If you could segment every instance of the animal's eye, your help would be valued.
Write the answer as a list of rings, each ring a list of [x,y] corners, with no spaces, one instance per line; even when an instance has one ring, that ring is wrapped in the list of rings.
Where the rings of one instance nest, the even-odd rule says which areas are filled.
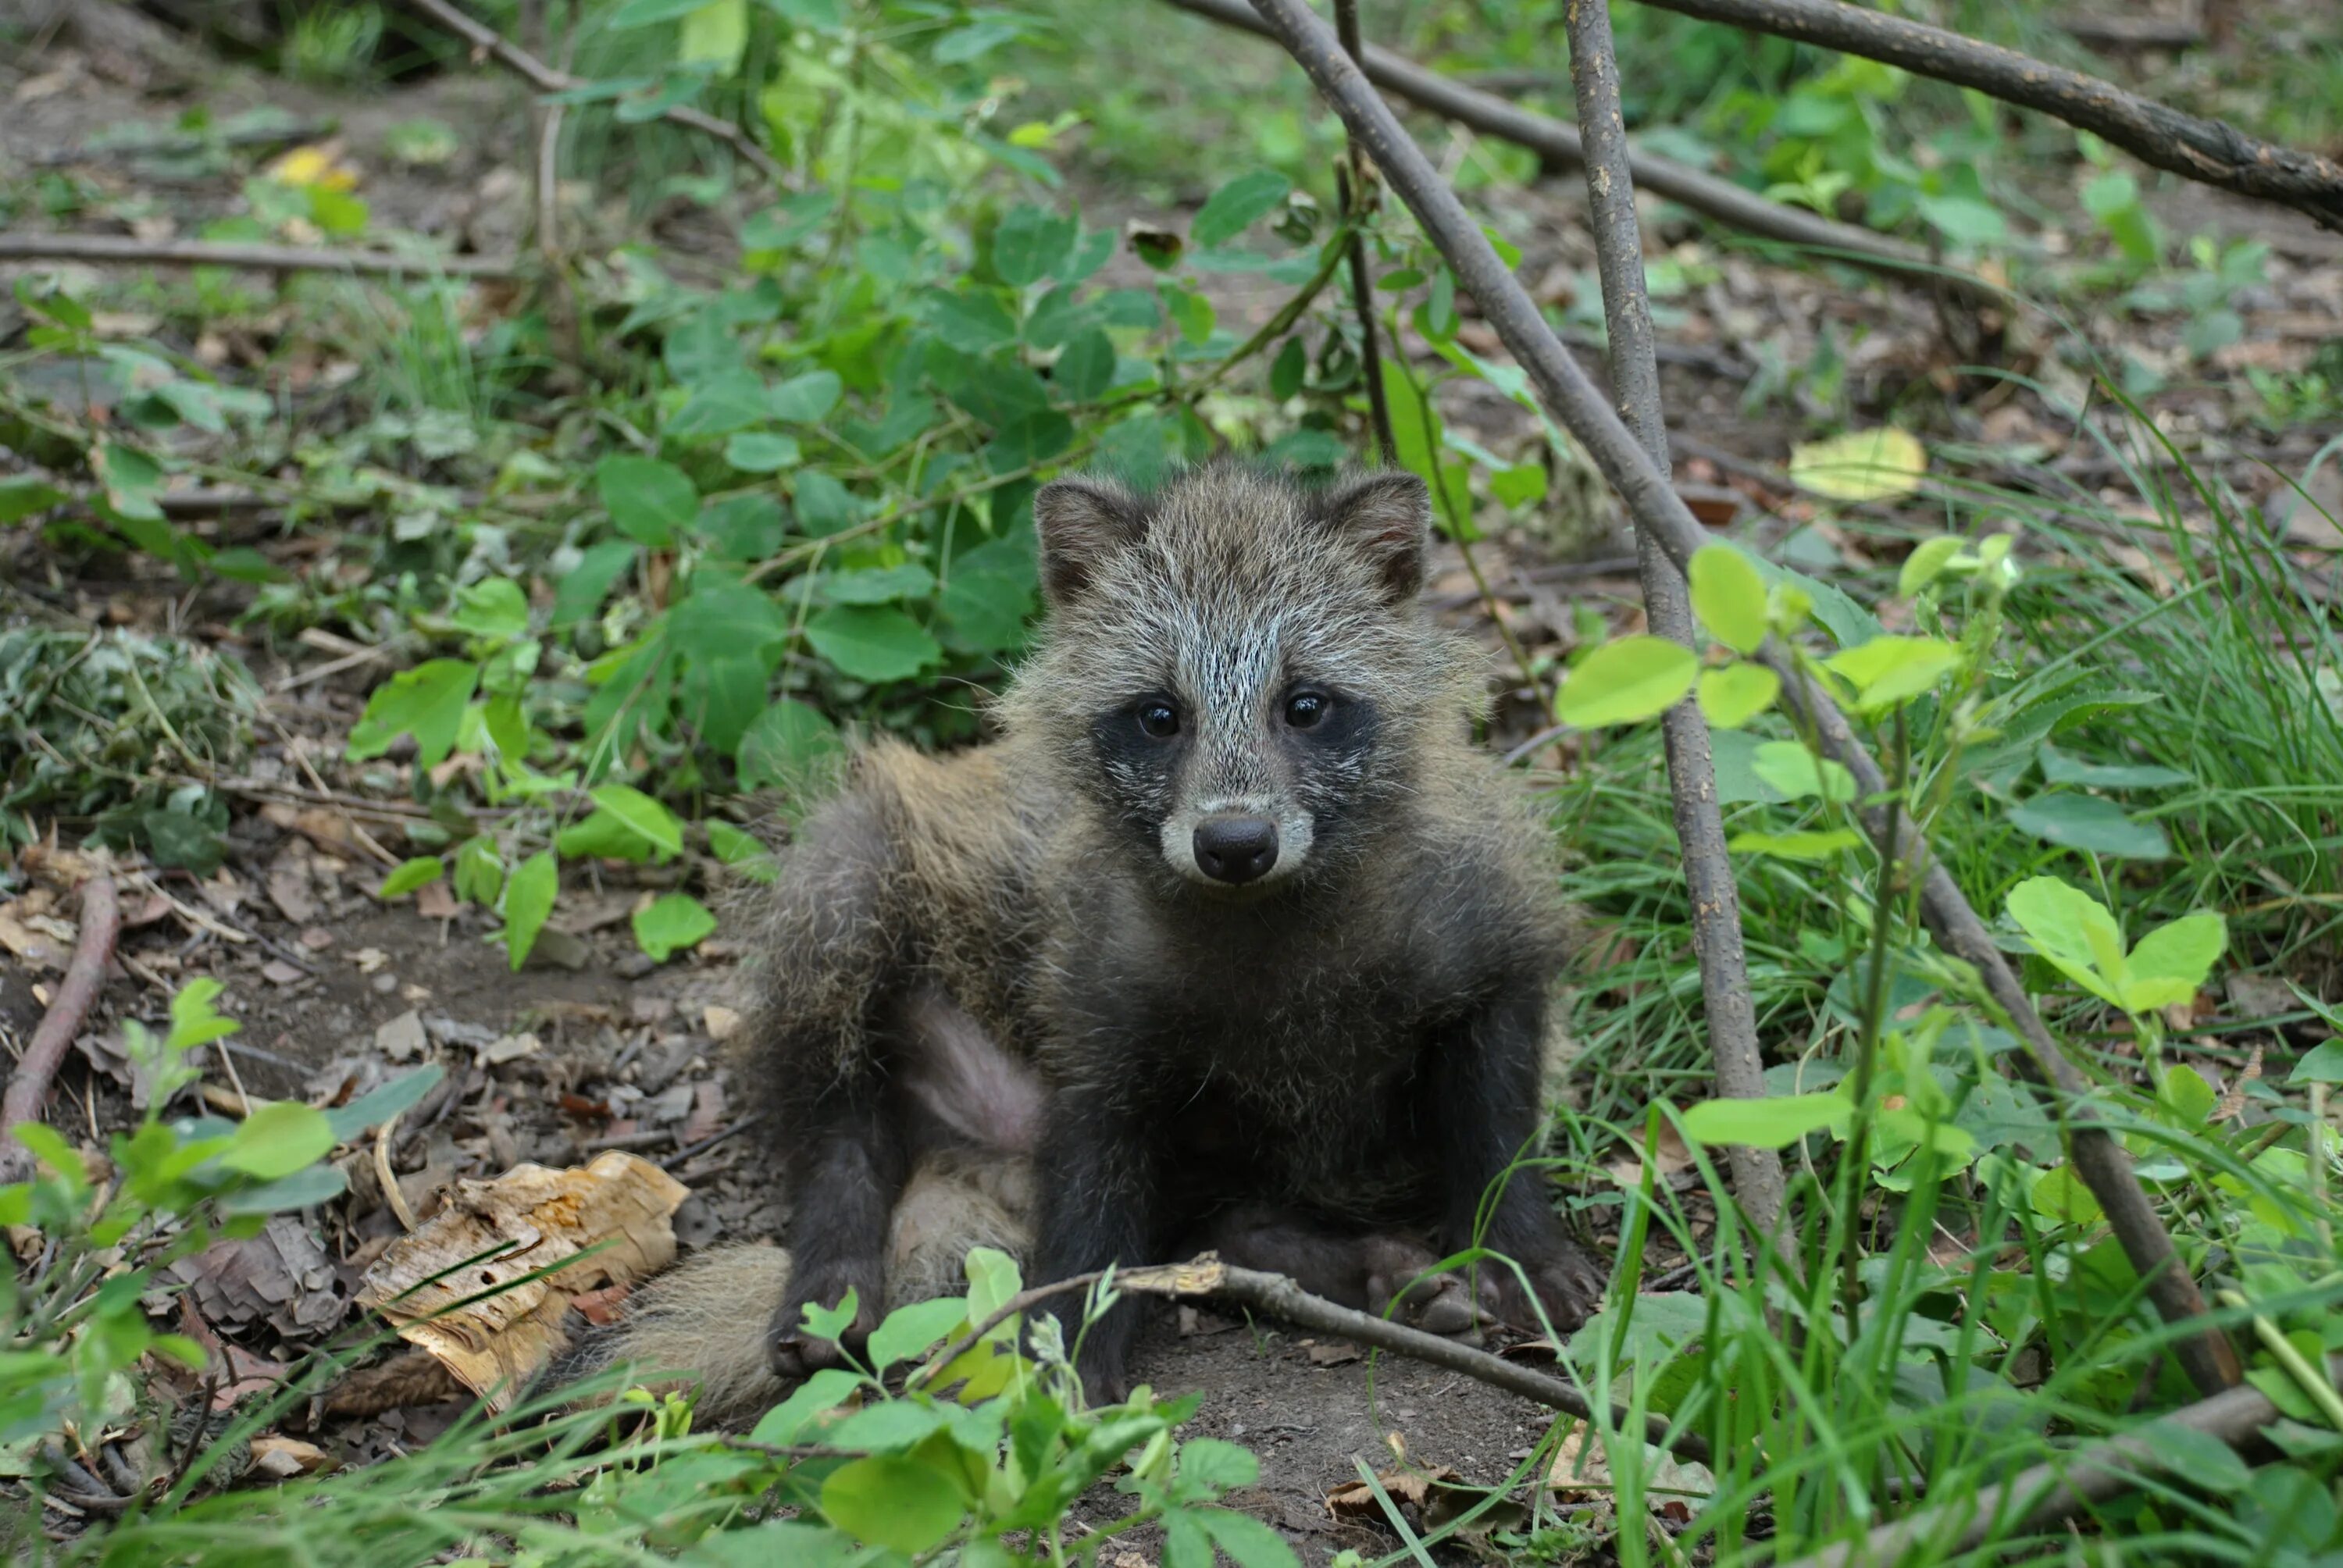
[[[1151,737],[1164,739],[1175,736],[1180,731],[1180,718],[1175,707],[1161,699],[1151,699],[1141,704],[1138,710],[1138,719],[1142,730]]]
[[[1285,709],[1286,722],[1297,729],[1312,728],[1323,719],[1331,705],[1325,695],[1312,691],[1302,691],[1289,698]]]

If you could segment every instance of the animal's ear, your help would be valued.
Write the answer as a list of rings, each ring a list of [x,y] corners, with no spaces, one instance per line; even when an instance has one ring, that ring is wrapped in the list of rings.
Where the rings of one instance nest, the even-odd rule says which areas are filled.
[[[1342,538],[1373,570],[1383,585],[1387,601],[1395,605],[1409,602],[1420,592],[1424,579],[1426,542],[1431,518],[1429,496],[1424,481],[1413,473],[1396,470],[1378,472],[1342,484],[1324,496],[1321,514],[1326,525]]]
[[[1039,548],[1041,578],[1049,601],[1054,607],[1069,606],[1084,596],[1107,556],[1136,540],[1144,529],[1144,518],[1138,502],[1130,494],[1109,483],[1084,477],[1060,478],[1041,487],[1034,498],[1033,515]]]

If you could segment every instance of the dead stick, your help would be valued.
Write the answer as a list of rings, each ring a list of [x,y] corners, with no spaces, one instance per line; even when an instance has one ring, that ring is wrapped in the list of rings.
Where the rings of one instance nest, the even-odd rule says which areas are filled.
[[[1627,425],[1661,473],[1671,464],[1607,0],[1570,0],[1564,10],[1609,343],[1612,387]],[[1736,881],[1727,855],[1706,719],[1689,695],[1664,714],[1663,732],[1718,1094],[1760,1100],[1766,1094],[1746,960]],[[1684,579],[1646,528],[1635,530],[1640,575],[1650,631],[1697,651],[1700,646]],[[1785,1182],[1779,1154],[1772,1149],[1735,1144],[1727,1150],[1735,1194],[1759,1235],[1775,1239],[1784,1209]]]
[[[14,233],[0,236],[0,261],[65,260],[87,263],[222,267],[281,273],[305,271],[338,272],[398,276],[446,276],[505,279],[518,276],[520,268],[511,258],[416,254],[190,240],[144,241],[126,236]]]
[[[65,1054],[80,1031],[103,986],[106,970],[114,954],[121,922],[119,901],[112,877],[98,875],[83,884],[79,940],[58,990],[10,1078],[0,1101],[0,1186],[26,1181],[32,1173],[32,1157],[14,1134],[16,1125],[44,1120],[45,1096]]]
[[[1361,371],[1369,403],[1376,463],[1388,464],[1396,461],[1396,447],[1386,388],[1383,384],[1378,331],[1363,221],[1373,204],[1369,160],[1353,141],[1346,146],[1345,164],[1337,169],[1337,188],[1342,218],[1354,223],[1348,259],[1353,308],[1361,332]],[[1354,62],[1363,58],[1356,0],[1335,0],[1338,34]]]
[[[583,79],[557,69],[444,0],[402,0],[409,7],[465,41],[478,55],[493,57],[544,94],[564,93],[589,85]],[[780,165],[739,126],[693,107],[677,105],[663,109],[661,118],[724,141],[773,185],[787,187],[789,177]]]
[[[1806,248],[1908,281],[1935,282],[1972,303],[2000,299],[2001,294],[1975,276],[1949,271],[1918,246],[1775,202],[1690,165],[1644,151],[1630,151],[1633,172],[1637,184],[1735,229],[1766,239]],[[1433,71],[1389,50],[1370,46],[1363,51],[1363,68],[1370,81],[1423,108],[1484,134],[1525,147],[1555,165],[1577,168],[1585,159],[1578,129]],[[1258,34],[1270,32],[1242,0],[1168,0],[1169,4],[1226,25]]]
[[[1916,1546],[1927,1545],[1926,1561],[1941,1561],[1968,1553],[1999,1533],[2003,1538],[2037,1533],[2059,1525],[2091,1505],[2131,1490],[2146,1477],[2184,1467],[2188,1452],[2159,1440],[2157,1429],[2169,1423],[2207,1434],[2233,1448],[2241,1446],[2280,1416],[2274,1403],[2256,1388],[2243,1384],[2159,1417],[2155,1422],[2025,1471],[2006,1483],[1877,1527],[1858,1541],[1834,1546],[1787,1564],[1785,1568],[1851,1568],[1854,1564],[1899,1562]],[[2343,1382],[2343,1357],[2329,1363],[2328,1373]]]
[[[1312,1295],[1284,1275],[1232,1267],[1208,1252],[1190,1262],[1120,1270],[1112,1277],[1118,1290],[1173,1300],[1218,1301],[1243,1306],[1298,1327],[1333,1334],[1443,1368],[1581,1419],[1592,1419],[1594,1407],[1579,1389],[1470,1345]],[[1041,1286],[1017,1294],[927,1363],[937,1372],[948,1367],[1010,1318],[1043,1302],[1088,1288],[1104,1277],[1102,1271]],[[1674,1431],[1663,1418],[1647,1418],[1642,1424],[1648,1442],[1698,1463],[1710,1462],[1710,1448],[1696,1432]],[[1635,1418],[1614,1408],[1608,1415],[1614,1429],[1624,1429]]]
[[[2343,166],[2332,158],[2266,142],[2226,123],[2188,115],[2093,76],[1918,22],[1834,0],[1642,0],[1663,9],[1854,54],[1981,92],[2012,105],[2042,112],[2099,136],[2153,166],[2303,213],[2328,228],[2343,228]]]
[[[1370,84],[1302,0],[1252,0],[1256,9],[1376,159],[1388,185],[1402,196],[1554,416],[1584,445],[1624,502],[1639,530],[1651,532],[1681,571],[1707,539],[1707,533],[1553,332],[1470,216]],[[2060,1089],[2070,1127],[2074,1162],[2167,1323],[2199,1322],[2200,1330],[2179,1342],[2175,1352],[2201,1390],[2217,1393],[2241,1375],[2234,1350],[2217,1327],[2201,1324],[2207,1305],[2119,1146],[2087,1103],[2088,1084],[2043,1024],[2013,971],[1956,885],[1912,832],[1885,842],[1885,811],[1874,808],[1864,814],[1882,854],[1900,864],[1926,868],[1921,913],[1942,947],[1977,970],[1990,995],[2028,1041],[2036,1068]],[[1835,705],[1804,680],[1789,651],[1771,644],[1766,654],[1827,753],[1855,774],[1860,797],[1875,798],[1885,789],[1884,775]]]

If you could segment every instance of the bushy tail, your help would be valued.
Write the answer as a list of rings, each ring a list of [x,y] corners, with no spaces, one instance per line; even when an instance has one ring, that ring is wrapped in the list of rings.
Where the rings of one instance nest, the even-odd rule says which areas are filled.
[[[558,1363],[551,1377],[565,1383],[624,1363],[652,1388],[698,1387],[695,1414],[701,1426],[745,1427],[786,1397],[789,1388],[771,1371],[766,1344],[769,1319],[787,1290],[791,1260],[784,1249],[761,1245],[738,1245],[708,1250],[639,1288],[618,1322],[587,1337]],[[1026,1162],[968,1150],[930,1154],[915,1169],[891,1215],[887,1307],[953,1293],[964,1284],[964,1255],[975,1245],[995,1248],[1023,1260],[1031,1247],[1032,1176]]]

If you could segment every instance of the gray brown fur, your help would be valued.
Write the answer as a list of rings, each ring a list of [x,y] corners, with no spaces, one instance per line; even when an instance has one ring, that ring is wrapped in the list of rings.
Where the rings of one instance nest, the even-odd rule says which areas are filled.
[[[792,1214],[787,1288],[770,1258],[758,1278],[781,1299],[689,1314],[663,1297],[613,1349],[669,1366],[695,1358],[687,1336],[651,1334],[660,1319],[729,1328],[772,1307],[769,1392],[837,1352],[797,1332],[803,1306],[858,1291],[867,1333],[882,1302],[950,1287],[954,1247],[933,1233],[985,1229],[1013,1243],[1031,1216],[1030,1278],[1153,1261],[1197,1241],[1379,1307],[1416,1269],[1483,1239],[1520,1261],[1557,1327],[1574,1326],[1599,1294],[1599,1278],[1564,1237],[1534,1175],[1520,1176],[1483,1211],[1482,1193],[1534,1137],[1547,994],[1569,933],[1545,829],[1468,733],[1483,686],[1479,655],[1417,608],[1428,518],[1422,483],[1385,473],[1313,491],[1280,476],[1225,464],[1192,471],[1144,498],[1089,479],[1048,486],[1034,508],[1050,623],[1001,706],[998,741],[940,759],[884,741],[858,754],[842,793],[807,819],[773,900],[746,1075],[768,1092]],[[1124,1386],[1130,1307],[1087,1337],[1082,1372],[1096,1392]],[[1517,1286],[1482,1275],[1483,1300],[1512,1322],[1534,1316]],[[737,1385],[743,1354],[699,1350]],[[929,1241],[903,1244],[906,1213]]]

